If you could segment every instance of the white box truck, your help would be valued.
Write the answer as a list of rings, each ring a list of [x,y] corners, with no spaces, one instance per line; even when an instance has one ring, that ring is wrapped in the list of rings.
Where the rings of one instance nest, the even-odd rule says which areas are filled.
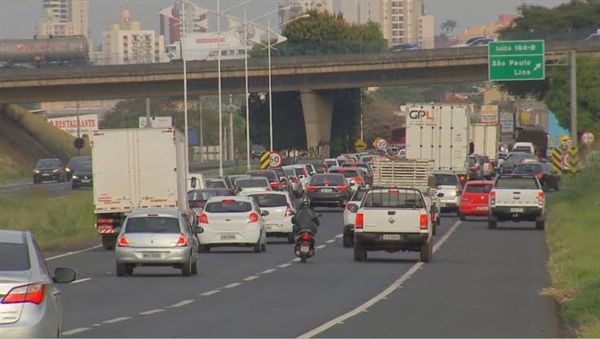
[[[178,207],[188,210],[187,193],[187,172],[185,158],[184,137],[181,132],[173,128],[164,128],[160,129],[116,129],[95,131],[92,137],[92,157],[94,184],[93,190],[94,208],[96,219],[95,226],[105,249],[110,250],[114,249],[116,239],[123,221],[128,213],[137,208],[169,208]]]
[[[463,183],[467,180],[468,169],[470,120],[471,110],[469,106],[463,105],[439,103],[440,104],[407,104],[406,109],[407,114],[406,121],[407,126],[406,135],[406,159],[435,159],[435,170],[450,170],[455,172]]]
[[[470,139],[474,144],[474,153],[476,154],[488,156],[491,162],[494,163],[497,161],[498,146],[499,140],[499,126],[496,124],[491,124],[473,123],[470,128]]]

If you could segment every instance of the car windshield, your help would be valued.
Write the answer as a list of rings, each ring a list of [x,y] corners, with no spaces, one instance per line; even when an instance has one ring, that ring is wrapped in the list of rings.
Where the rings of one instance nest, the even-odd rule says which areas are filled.
[[[329,174],[317,174],[311,178],[310,185],[346,185],[345,177],[339,174],[327,175]]]
[[[290,168],[283,168],[283,170],[287,177],[288,176],[297,176],[295,170]]]
[[[334,160],[325,160],[325,162],[328,167],[337,166],[337,162]]]
[[[36,167],[41,168],[55,168],[60,166],[60,161],[57,159],[40,159],[37,164]]]
[[[358,170],[337,169],[336,169],[332,169],[334,170],[330,170],[329,173],[336,173],[341,174],[346,178],[351,178],[360,177]]]
[[[256,178],[256,177],[252,179],[240,179],[236,180],[236,187],[241,188],[254,188],[269,187],[269,183],[267,182],[266,178]]]
[[[234,186],[237,186],[236,183],[238,180],[243,179],[249,179],[252,177],[245,175],[241,175],[237,176],[232,176],[231,175],[230,180]]]
[[[491,189],[492,185],[491,183],[489,184],[471,184],[467,183],[467,186],[465,192],[470,193],[489,193]]]
[[[488,163],[490,162],[489,158],[486,156],[478,156],[477,158],[479,163],[484,163],[482,164]]]
[[[444,185],[457,185],[458,183],[458,179],[456,175],[452,174],[434,174],[437,184],[441,186]]]
[[[213,197],[227,195],[229,191],[223,190],[194,190],[188,192],[188,201],[206,201]]]
[[[249,175],[252,177],[265,177],[270,181],[279,181],[278,178],[278,177],[275,171],[271,171],[267,170],[265,171],[251,171],[247,172],[247,175]]]
[[[0,272],[11,271],[26,271],[30,269],[30,261],[28,249],[27,245],[22,243],[16,243],[0,242]]]
[[[92,163],[90,162],[79,162],[76,167],[76,170],[79,171],[92,171]]]
[[[370,170],[370,168],[367,164],[363,163],[359,163],[356,162],[352,163],[348,163],[341,166],[344,167],[357,167],[365,169],[368,171]]]
[[[531,153],[531,147],[527,146],[518,146],[513,148],[513,151],[524,152]]]
[[[92,161],[92,157],[90,156],[84,156],[80,157],[77,157],[71,158],[68,164],[69,167],[73,167],[74,166],[78,163],[83,161],[84,162],[90,162]]]
[[[509,154],[507,158],[504,160],[507,162],[517,163],[518,162],[525,159],[535,159],[535,158],[532,154],[528,153],[512,153],[514,154]]]
[[[222,180],[206,180],[205,183],[205,187],[208,188],[227,188],[226,183]]]
[[[523,164],[516,166],[513,172],[513,174],[535,174],[542,171],[542,167],[541,164]]]
[[[425,204],[420,194],[416,190],[393,189],[385,190],[372,190],[365,198],[363,207],[370,207],[375,208],[379,207],[394,208],[424,208]]]
[[[473,167],[474,166],[477,164],[477,159],[474,157],[469,157],[469,166]]]
[[[125,228],[125,233],[181,233],[179,222],[178,218],[170,217],[155,217],[149,216],[147,217],[136,217],[130,218],[126,221]]]
[[[248,202],[244,201],[237,201],[233,199],[224,199],[226,200],[215,202],[211,202],[206,205],[205,211],[211,213],[239,213],[250,212],[252,209],[252,204]]]
[[[504,189],[529,189],[533,190],[539,188],[536,178],[526,177],[521,178],[519,177],[501,177],[496,180],[495,184],[495,188]]]
[[[267,193],[265,194],[256,194],[248,195],[255,199],[260,207],[262,208],[287,206],[288,204],[286,196],[282,194],[271,194]]]

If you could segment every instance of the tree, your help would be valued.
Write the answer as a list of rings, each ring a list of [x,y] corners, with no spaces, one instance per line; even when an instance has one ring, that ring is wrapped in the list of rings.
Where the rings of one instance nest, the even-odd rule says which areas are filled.
[[[600,59],[591,57],[577,57],[577,121],[579,131],[587,130],[598,136],[600,132]],[[544,100],[549,109],[555,113],[561,126],[568,129],[570,125],[569,102],[568,71],[566,67],[557,67],[553,74],[548,91],[545,93]]]
[[[514,20],[513,25],[498,31],[500,40],[513,40],[544,39],[547,43],[552,41],[581,40],[588,36],[597,29],[600,22],[600,0],[578,1],[574,0],[553,8],[549,8],[541,6],[523,5],[519,7],[519,16]],[[524,97],[531,95],[541,100],[549,89],[549,80],[541,81],[507,82],[500,82],[502,89],[517,97]]]
[[[444,35],[447,36],[451,35],[453,32],[458,26],[456,21],[454,20],[445,20],[440,26],[440,28]]]

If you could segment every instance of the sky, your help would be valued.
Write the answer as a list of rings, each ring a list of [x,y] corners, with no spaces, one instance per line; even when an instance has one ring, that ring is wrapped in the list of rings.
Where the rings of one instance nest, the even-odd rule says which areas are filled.
[[[457,32],[467,27],[472,26],[484,25],[497,20],[499,14],[515,14],[518,6],[524,3],[553,7],[568,0],[424,0],[427,14],[435,16],[435,25],[439,28],[440,23],[448,19],[456,20],[459,26]],[[111,23],[118,22],[120,18],[121,9],[126,3],[131,10],[133,20],[140,21],[143,29],[154,29],[158,31],[159,23],[158,14],[159,10],[175,2],[175,0],[89,0],[90,5],[90,27],[94,40],[98,41],[102,31],[108,28]],[[9,39],[30,38],[34,36],[36,20],[42,16],[42,0],[0,0],[0,39]],[[242,16],[245,7],[249,20],[276,9],[280,0],[253,0],[247,4],[231,10],[228,14]],[[216,0],[194,0],[200,5],[216,10]],[[225,10],[243,0],[221,0],[221,10]],[[272,15],[265,17],[262,23],[266,25],[266,21],[269,17],[272,23],[278,23],[278,18],[276,12]],[[340,0],[334,0],[334,11],[340,10]]]

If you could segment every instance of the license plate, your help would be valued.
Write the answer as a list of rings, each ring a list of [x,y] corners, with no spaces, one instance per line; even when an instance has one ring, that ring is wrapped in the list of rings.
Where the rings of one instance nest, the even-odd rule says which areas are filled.
[[[401,238],[401,236],[397,234],[384,234],[382,237],[383,240],[400,240]]]
[[[236,239],[236,236],[234,235],[221,235],[220,238],[222,240],[232,240]]]
[[[334,191],[331,189],[322,189],[321,192],[326,193],[330,193]]]
[[[303,253],[308,253],[309,251],[309,246],[307,245],[302,245],[300,248],[300,252]]]
[[[488,206],[479,206],[475,208],[478,210],[488,210]]]
[[[43,173],[42,176],[48,176],[51,174],[47,173]]]
[[[161,253],[143,253],[143,258],[146,259],[160,259],[162,257]]]
[[[524,212],[524,209],[522,208],[512,208],[511,207],[510,212],[515,213],[520,213]]]
[[[440,208],[443,208],[447,206],[445,205],[447,204],[443,203],[438,204],[440,205]]]
[[[88,179],[82,179],[82,181],[81,179],[82,183],[88,183],[91,181]]]

